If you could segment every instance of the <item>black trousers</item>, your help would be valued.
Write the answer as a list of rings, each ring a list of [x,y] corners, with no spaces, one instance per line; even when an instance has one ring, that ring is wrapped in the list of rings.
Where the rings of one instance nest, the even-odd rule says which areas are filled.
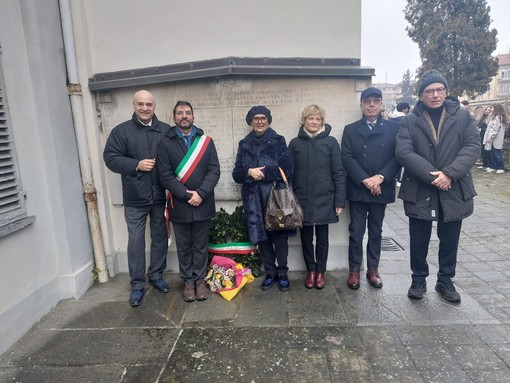
[[[280,237],[268,232],[268,240],[259,242],[260,257],[266,273],[269,274],[287,274],[288,272],[287,260],[288,256],[288,237]]]
[[[324,225],[304,226],[300,229],[301,242],[304,260],[308,272],[312,272],[325,273],[327,263],[329,247],[329,224]],[[314,228],[316,237],[315,252],[313,244]]]
[[[368,239],[366,251],[367,253],[367,268],[371,270],[377,270],[379,263],[381,251],[382,227],[386,208],[386,204],[376,203],[369,203],[354,201],[349,201],[350,218],[349,231],[349,270],[352,272],[360,271],[363,257],[363,238],[368,225]]]
[[[444,222],[442,208],[439,206],[437,226],[437,235],[439,239],[439,250],[438,254],[439,268],[437,276],[439,281],[447,281],[454,277],[456,268],[458,245],[461,231],[462,221]],[[410,263],[413,281],[423,283],[429,274],[429,268],[426,258],[427,258],[433,222],[411,218],[409,220],[410,246]]]
[[[147,219],[150,218],[150,234],[151,238],[150,257],[150,263],[147,273],[151,280],[157,279],[161,277],[166,268],[167,246],[168,241],[164,213],[164,204],[149,205],[137,207],[129,206],[124,206],[124,213],[128,231],[128,242],[127,246],[128,266],[131,282],[132,289],[139,289],[144,288],[146,282],[145,277],[146,266],[145,241],[145,235]]]
[[[177,252],[179,263],[180,277],[186,281],[194,281],[205,278],[207,272],[208,262],[208,248],[210,220],[205,220],[188,223],[172,223],[175,236]]]

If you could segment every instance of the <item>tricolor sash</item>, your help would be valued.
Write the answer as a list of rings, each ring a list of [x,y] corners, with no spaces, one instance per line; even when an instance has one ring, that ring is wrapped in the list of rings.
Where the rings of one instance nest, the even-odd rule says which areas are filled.
[[[188,179],[191,175],[201,160],[211,140],[210,136],[202,135],[195,139],[190,148],[181,162],[176,169],[175,173],[177,178],[180,182],[184,184]]]
[[[210,137],[206,135],[200,135],[194,140],[190,148],[175,170],[176,178],[183,184],[187,181],[202,159],[208,146],[211,141]],[[173,208],[173,202],[172,195],[169,191],[167,198],[165,209],[165,216],[167,229],[168,243],[170,246],[171,242],[171,232],[170,225],[169,206]]]
[[[220,255],[223,254],[243,254],[243,255],[252,253],[255,249],[255,246],[248,242],[230,242],[232,243],[214,244],[208,244],[208,252],[211,253]]]

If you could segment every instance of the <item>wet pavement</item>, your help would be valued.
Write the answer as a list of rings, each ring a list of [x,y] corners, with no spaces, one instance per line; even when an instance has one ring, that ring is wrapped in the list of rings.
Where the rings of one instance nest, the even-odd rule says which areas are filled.
[[[410,281],[407,222],[400,200],[388,207],[383,235],[389,243],[381,258],[380,272],[385,286],[380,290],[372,288],[363,277],[361,289],[353,291],[346,287],[347,270],[327,272],[326,288],[307,290],[304,285],[305,272],[290,272],[291,290],[284,294],[275,287],[266,293],[260,290],[261,277],[248,285],[230,302],[213,293],[207,301],[187,303],[181,299],[182,282],[176,274],[165,275],[171,286],[170,294],[161,294],[149,286],[142,306],[134,309],[128,305],[129,276],[121,273],[107,283],[94,285],[78,300],[64,300],[36,325],[14,346],[0,357],[0,382],[206,382],[210,381],[237,382],[510,382],[510,173],[496,175],[473,169],[477,192],[474,215],[464,221],[455,284],[462,297],[462,304],[452,304],[443,300],[434,290],[437,267],[437,238],[433,235],[429,257],[431,275],[428,279],[428,291],[421,301],[410,300],[406,296]]]

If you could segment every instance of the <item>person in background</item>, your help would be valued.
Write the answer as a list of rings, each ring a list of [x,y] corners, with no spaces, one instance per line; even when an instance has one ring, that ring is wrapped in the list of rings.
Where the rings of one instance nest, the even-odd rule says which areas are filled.
[[[436,69],[423,74],[418,92],[419,100],[412,112],[402,119],[397,137],[396,158],[405,169],[399,196],[404,202],[404,210],[409,219],[410,249],[410,262],[412,274],[412,283],[408,291],[408,298],[413,299],[421,299],[427,290],[426,279],[429,274],[427,259],[433,221],[437,221],[437,236],[439,240],[439,248],[438,255],[439,267],[435,289],[448,302],[460,302],[461,298],[452,281],[455,276],[458,246],[461,230],[462,220],[473,214],[475,190],[470,171],[480,154],[480,140],[477,126],[468,111],[461,107],[458,101],[447,99],[448,82]]]
[[[488,168],[491,162],[491,150],[486,150],[484,146],[485,135],[487,128],[487,124],[489,120],[490,120],[492,116],[493,107],[494,106],[490,105],[485,108],[483,113],[480,117],[477,122],[478,127],[480,131],[481,153],[481,164],[477,167],[484,170]]]
[[[216,215],[214,189],[220,178],[220,166],[214,142],[204,131],[194,125],[194,112],[191,104],[186,101],[178,101],[173,109],[173,119],[176,124],[165,136],[160,142],[157,155],[159,177],[163,186],[167,189],[169,194],[168,215],[174,230],[179,266],[180,276],[184,281],[183,298],[187,303],[196,300],[202,301],[208,299],[208,286],[204,279],[207,273],[209,232],[210,220]]]
[[[382,106],[382,92],[379,88],[370,87],[361,92],[360,106],[362,114],[361,119],[345,127],[341,144],[341,154],[343,165],[347,175],[347,198],[349,202],[350,221],[349,228],[349,274],[347,282],[348,287],[355,290],[360,288],[360,272],[363,256],[363,238],[368,224],[367,263],[367,271],[366,276],[371,286],[375,288],[381,288],[383,283],[378,270],[381,252],[382,230],[383,221],[387,204],[395,201],[395,183],[400,167],[395,158],[395,139],[398,129],[398,123],[388,120],[384,120],[380,114]]]
[[[290,289],[287,260],[288,254],[288,236],[296,236],[296,230],[286,230],[270,232],[265,230],[264,216],[269,196],[274,183],[282,182],[282,177],[279,170],[280,166],[289,180],[293,175],[293,163],[284,137],[278,134],[271,128],[272,116],[270,110],[260,105],[251,108],[247,113],[246,122],[252,129],[250,133],[239,142],[235,164],[232,174],[234,181],[242,185],[241,192],[244,211],[246,215],[249,238],[251,243],[258,244],[260,255],[266,274],[261,286],[262,290],[266,291],[272,288],[275,282],[278,282],[280,291],[285,292]]]
[[[329,224],[338,222],[338,217],[342,212],[345,206],[346,195],[345,184],[345,176],[341,159],[340,147],[335,137],[330,135],[332,128],[325,121],[325,110],[319,106],[314,104],[306,106],[301,114],[301,124],[297,137],[290,142],[289,148],[294,164],[293,189],[304,211],[304,224],[300,230],[301,242],[304,260],[308,273],[305,283],[307,289],[315,288],[321,289],[325,287],[325,276],[329,247]],[[315,250],[313,243],[315,229]]]
[[[504,169],[505,167],[502,152],[505,136],[505,132],[508,119],[502,104],[494,104],[491,114],[489,116],[487,123],[487,128],[484,137],[484,142],[483,142],[485,151],[490,151],[490,158],[488,167],[486,168],[486,172],[494,172],[497,174],[502,174],[506,171]]]
[[[154,96],[146,90],[140,90],[134,94],[133,101],[134,112],[131,119],[115,127],[107,139],[103,155],[106,166],[112,171],[121,175],[123,195],[124,215],[128,230],[127,256],[129,272],[131,280],[131,290],[129,302],[132,307],[137,307],[142,303],[144,295],[146,265],[145,250],[145,230],[147,218],[150,217],[151,248],[150,253],[150,264],[148,270],[149,283],[159,292],[166,293],[170,290],[168,284],[162,277],[166,268],[167,246],[167,234],[164,215],[165,192],[158,179],[156,156],[157,148],[162,137],[170,130],[170,126],[158,120],[155,114],[156,104]]]
[[[406,102],[399,102],[394,110],[389,114],[389,118],[394,121],[399,122],[403,117],[409,113],[410,109],[410,105]]]

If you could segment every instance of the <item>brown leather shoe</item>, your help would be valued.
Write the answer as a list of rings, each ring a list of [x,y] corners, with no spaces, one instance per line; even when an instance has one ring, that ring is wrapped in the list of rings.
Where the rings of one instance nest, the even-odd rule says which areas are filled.
[[[367,272],[366,276],[371,286],[375,288],[382,288],[383,284],[381,279],[377,270],[367,270]]]
[[[204,279],[200,279],[196,281],[196,299],[200,301],[206,300],[208,298],[208,294],[209,290],[207,285]]]
[[[307,289],[311,289],[315,287],[316,272],[309,272],[307,277],[305,281],[305,286]]]
[[[323,289],[325,286],[325,282],[324,273],[317,273],[317,275],[315,281],[315,287],[318,289]]]
[[[360,285],[360,272],[358,271],[356,272],[350,272],[349,275],[347,282],[347,284],[349,288],[355,290],[359,289]]]
[[[196,298],[195,289],[195,285],[193,281],[185,281],[183,293],[183,299],[187,302],[191,302],[195,300]]]

